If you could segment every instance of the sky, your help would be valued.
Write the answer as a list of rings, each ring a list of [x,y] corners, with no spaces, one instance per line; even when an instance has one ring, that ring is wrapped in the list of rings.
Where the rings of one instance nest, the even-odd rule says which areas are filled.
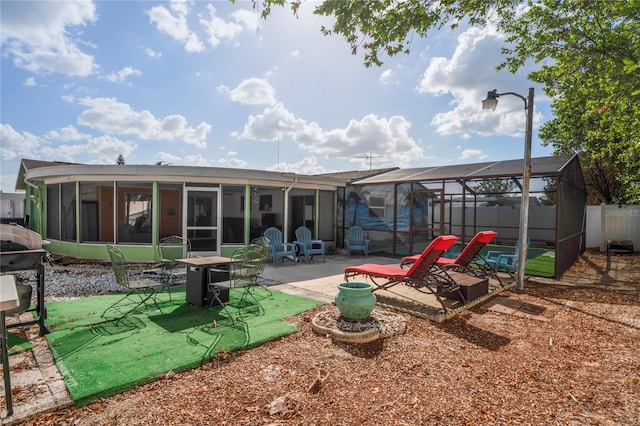
[[[552,155],[551,147],[543,147],[536,133],[540,125],[551,118],[550,103],[540,88],[526,78],[530,66],[515,74],[497,70],[505,37],[492,27],[462,27],[431,32],[426,39],[413,36],[410,55],[382,56],[383,66],[365,68],[361,49],[356,54],[341,36],[322,36],[320,26],[332,26],[333,18],[312,15],[316,1],[304,1],[296,18],[288,8],[274,8],[271,16],[263,21],[251,1],[38,1],[1,1],[0,143],[1,151],[0,190],[14,193],[20,162],[23,158],[91,164],[114,164],[121,154],[127,164],[162,164],[237,168],[311,174],[393,167],[408,168],[516,159],[524,157],[525,103],[516,96],[501,96],[496,111],[482,110],[481,103],[488,91],[515,92],[526,97],[529,87],[535,87],[532,157]]]

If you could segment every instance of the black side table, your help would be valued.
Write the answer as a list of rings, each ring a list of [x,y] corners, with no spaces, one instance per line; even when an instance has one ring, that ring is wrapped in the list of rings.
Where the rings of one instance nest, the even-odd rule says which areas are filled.
[[[607,247],[606,252],[608,256],[612,252],[633,253],[634,251],[633,242],[630,240],[611,241],[611,240],[607,242]]]

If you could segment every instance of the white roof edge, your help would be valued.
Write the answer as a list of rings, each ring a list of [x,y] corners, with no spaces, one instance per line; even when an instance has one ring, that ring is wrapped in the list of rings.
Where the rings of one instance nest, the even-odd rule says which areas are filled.
[[[26,177],[30,180],[48,178],[82,176],[98,176],[117,177],[135,176],[139,177],[149,176],[151,181],[162,180],[162,177],[174,177],[187,181],[191,178],[216,178],[269,181],[285,183],[292,183],[296,181],[300,183],[312,183],[320,185],[345,186],[349,179],[332,178],[288,173],[266,171],[223,168],[180,166],[131,165],[62,165],[39,167],[26,171]]]

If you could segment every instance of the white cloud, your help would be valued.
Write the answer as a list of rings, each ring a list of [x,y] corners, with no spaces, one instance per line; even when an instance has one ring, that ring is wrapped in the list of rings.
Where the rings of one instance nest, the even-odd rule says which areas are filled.
[[[466,160],[472,158],[484,159],[487,158],[487,155],[483,155],[482,150],[472,149],[467,149],[463,150],[459,158],[461,160]]]
[[[159,162],[170,165],[179,164],[182,162],[182,158],[173,154],[165,152],[158,152],[155,156],[156,161]]]
[[[176,158],[175,163],[180,163],[192,166],[205,167],[217,167],[240,168],[247,168],[249,162],[233,157],[225,158],[217,157],[214,159],[209,159],[200,154],[195,155],[189,155],[182,159]]]
[[[224,167],[237,168],[247,168],[248,164],[249,163],[241,159],[233,157],[229,158],[222,158],[217,160],[218,166]]]
[[[393,70],[389,69],[387,69],[380,74],[379,80],[383,85],[387,85],[393,82],[392,80],[393,76]]]
[[[189,12],[189,3],[180,1],[175,1],[171,3],[171,8],[176,14],[175,16],[167,9],[163,6],[157,6],[153,7],[147,11],[151,23],[155,23],[158,30],[171,36],[176,40],[184,43],[185,51],[190,52],[199,52],[204,50],[204,45],[199,39],[197,35],[189,29],[186,16]]]
[[[32,87],[37,85],[37,83],[34,77],[29,77],[22,83],[26,86]]]
[[[222,85],[218,87],[218,91],[224,93],[228,93],[231,100],[240,103],[250,105],[276,105],[275,90],[267,80],[258,78],[250,78],[242,81],[236,88],[232,89]]]
[[[161,57],[162,55],[162,53],[161,52],[157,52],[149,48],[148,47],[145,51],[148,56],[151,57]]]
[[[505,71],[497,72],[495,68],[500,60],[500,51],[504,41],[504,36],[496,31],[495,27],[489,26],[484,28],[470,27],[457,38],[458,45],[450,58],[442,57],[432,58],[417,88],[417,92],[440,96],[448,95],[453,98],[450,104],[454,107],[447,111],[435,114],[431,122],[436,128],[437,133],[444,135],[462,135],[468,139],[469,132],[484,135],[521,135],[524,130],[525,116],[523,110],[523,102],[517,98],[505,100],[501,105],[501,112],[489,114],[481,110],[481,100],[486,96],[486,92],[500,82],[512,90],[529,87],[530,83],[526,78],[527,70],[523,70],[514,76]],[[534,123],[542,121],[542,115],[537,113]]]
[[[121,70],[110,74],[106,77],[109,81],[116,82],[123,82],[128,77],[132,75],[142,75],[141,71],[131,67],[126,67]]]
[[[233,12],[231,16],[235,21],[243,26],[245,30],[250,32],[254,32],[258,31],[259,27],[259,14],[254,11],[244,9],[240,9]]]
[[[211,165],[209,160],[201,155],[202,154],[199,154],[195,155],[189,155],[185,157],[183,161],[187,165],[198,166],[203,167],[207,167]]]
[[[190,10],[190,8],[193,4],[193,2],[192,1],[182,0],[171,0],[170,3],[170,8],[174,11],[179,13],[183,15],[188,15]]]
[[[97,69],[93,56],[84,52],[78,47],[76,38],[83,27],[96,20],[94,3],[85,1],[75,1],[53,2],[46,1],[34,2],[2,2],[2,12],[0,16],[2,53],[13,58],[14,66],[36,73],[55,72],[70,76],[89,76]]]
[[[40,154],[48,158],[54,158],[58,161],[76,162],[78,157],[87,158],[88,163],[113,163],[118,155],[122,154],[126,158],[136,151],[138,147],[132,143],[122,141],[116,137],[108,135],[102,135],[97,137],[93,137],[79,144],[65,144],[43,147]]]
[[[70,141],[76,141],[87,140],[91,138],[91,135],[78,132],[78,130],[73,126],[70,125],[65,127],[58,130],[53,130],[47,133],[46,137],[53,140],[65,142]]]
[[[78,100],[79,104],[89,107],[79,115],[77,120],[78,124],[101,131],[107,134],[122,135],[134,135],[145,140],[159,140],[172,141],[177,139],[200,148],[205,148],[207,136],[212,126],[205,122],[200,123],[196,128],[189,127],[185,118],[180,115],[170,115],[158,120],[150,111],[135,111],[127,104],[119,102],[114,98],[92,98],[86,97]]]
[[[2,140],[2,148],[1,153],[2,161],[9,161],[19,157],[36,158],[36,154],[38,147],[43,143],[42,139],[28,132],[17,132],[11,125],[5,124],[0,124],[0,140]]]
[[[217,47],[221,42],[235,40],[242,32],[257,32],[259,25],[259,16],[254,12],[244,9],[234,10],[230,16],[231,20],[226,20],[217,15],[216,7],[209,3],[206,7],[207,15],[199,14],[198,20],[203,32],[202,37],[213,48]],[[205,50],[205,45],[194,29],[190,29],[187,19],[193,2],[179,1],[171,1],[170,10],[163,6],[155,6],[147,11],[151,23],[155,24],[158,30],[171,36],[176,40],[184,43],[185,50],[189,52],[201,52]]]
[[[205,48],[204,44],[202,43],[194,33],[191,33],[188,38],[185,44],[185,50],[188,52],[195,52],[195,53],[203,51]]]
[[[393,116],[389,119],[370,114],[359,120],[350,120],[347,127],[341,129],[323,130],[318,123],[310,122],[297,118],[279,103],[272,108],[265,109],[262,114],[250,115],[242,132],[235,132],[230,135],[238,139],[276,141],[279,132],[282,137],[288,136],[304,151],[354,161],[365,153],[371,153],[378,156],[377,165],[405,165],[424,157],[423,150],[409,134],[411,124],[404,117]]]
[[[176,16],[172,15],[170,11],[163,6],[156,6],[147,11],[150,18],[150,22],[156,24],[156,29],[169,35],[178,41],[185,41],[188,39],[190,32],[187,23],[185,15],[179,12]]]
[[[328,171],[322,166],[318,164],[318,159],[313,156],[309,157],[306,157],[299,161],[294,163],[290,163],[282,162],[273,166],[266,168],[270,171],[275,171],[310,175],[317,174],[327,173]]]
[[[209,14],[208,19],[200,19],[200,23],[203,27],[207,35],[207,40],[212,48],[219,45],[223,39],[233,39],[244,30],[244,26],[236,22],[228,22],[216,15],[216,9],[210,3],[207,7]]]
[[[279,129],[283,132],[289,131],[295,127],[305,125],[303,121],[296,119],[294,115],[285,109],[281,103],[277,103],[274,107],[265,109],[262,114],[254,115],[250,115],[246,124],[242,132],[235,132],[231,133],[232,137],[239,139],[270,141],[277,141]]]
[[[121,141],[116,137],[105,135],[96,137],[86,134],[81,134],[72,126],[68,126],[57,131],[50,131],[45,138],[39,137],[27,132],[19,132],[13,129],[11,125],[1,124],[0,129],[0,137],[2,141],[2,161],[8,161],[19,158],[45,158],[51,161],[64,161],[73,162],[78,161],[78,157],[82,157],[84,161],[92,163],[105,163],[114,161],[118,154],[130,155],[138,148],[135,144]],[[79,142],[75,144],[71,143],[55,144],[60,141],[65,142]]]

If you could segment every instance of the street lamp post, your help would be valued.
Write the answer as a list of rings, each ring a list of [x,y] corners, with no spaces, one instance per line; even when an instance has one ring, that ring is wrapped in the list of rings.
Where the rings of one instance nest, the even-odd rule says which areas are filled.
[[[482,101],[483,109],[488,109],[495,110],[498,103],[498,97],[505,95],[512,95],[518,97],[524,101],[524,106],[526,113],[526,126],[525,137],[523,178],[520,215],[519,234],[520,245],[516,285],[518,290],[522,290],[524,286],[525,265],[527,257],[527,238],[528,224],[529,202],[529,194],[531,171],[531,153],[532,137],[534,88],[529,88],[528,98],[513,92],[497,93],[497,89],[487,92],[487,98]]]

